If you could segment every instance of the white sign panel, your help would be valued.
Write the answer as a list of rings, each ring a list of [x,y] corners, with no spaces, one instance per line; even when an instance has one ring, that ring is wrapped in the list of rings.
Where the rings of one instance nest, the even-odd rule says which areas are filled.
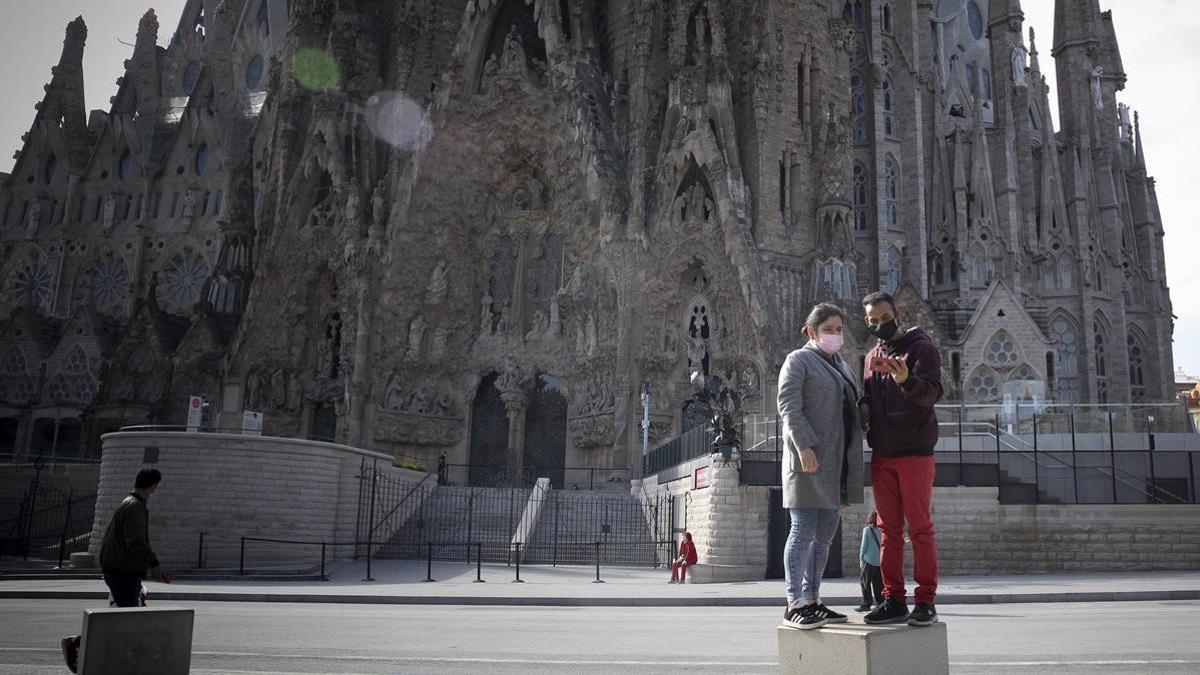
[[[243,421],[243,435],[262,436],[263,413],[250,410],[244,410]]]
[[[190,396],[189,400],[187,418],[187,432],[199,432],[203,413],[202,408],[202,398],[198,396]]]

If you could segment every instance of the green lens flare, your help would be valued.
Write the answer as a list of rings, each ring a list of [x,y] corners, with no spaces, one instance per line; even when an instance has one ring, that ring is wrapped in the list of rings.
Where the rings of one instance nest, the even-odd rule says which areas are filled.
[[[337,64],[332,56],[320,49],[314,48],[304,48],[297,51],[293,60],[293,74],[299,84],[309,90],[316,92],[325,92],[337,85],[340,75]]]

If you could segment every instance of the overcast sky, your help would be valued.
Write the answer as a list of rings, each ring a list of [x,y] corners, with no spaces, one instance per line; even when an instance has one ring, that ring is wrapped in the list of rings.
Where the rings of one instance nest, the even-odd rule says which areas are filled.
[[[1200,109],[1200,89],[1192,77],[1200,72],[1200,4],[1192,0],[1101,0],[1101,7],[1112,11],[1129,84],[1118,98],[1140,112],[1149,170],[1155,178],[1166,234],[1167,271],[1177,321],[1175,327],[1175,364],[1200,376],[1200,266],[1195,259],[1200,249],[1200,230],[1190,213],[1187,195],[1200,186],[1200,126],[1195,119]],[[160,19],[160,43],[166,43],[177,24],[186,0],[39,0],[33,3],[0,0],[0,82],[4,93],[0,109],[0,170],[12,170],[11,156],[33,120],[33,104],[42,98],[42,85],[50,80],[50,69],[60,56],[65,25],[81,13],[90,28],[84,60],[87,107],[107,109],[136,33],[138,19],[152,3]],[[1053,0],[1023,0],[1027,26],[1036,28],[1042,66],[1050,81],[1052,96],[1055,89],[1051,56]]]

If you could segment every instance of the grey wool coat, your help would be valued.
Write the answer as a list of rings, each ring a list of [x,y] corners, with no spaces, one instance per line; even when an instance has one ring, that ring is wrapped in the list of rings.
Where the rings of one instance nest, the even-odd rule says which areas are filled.
[[[842,504],[841,479],[843,461],[847,462],[846,503],[858,504],[863,502],[863,453],[857,406],[858,386],[852,371],[840,357],[835,355],[832,364],[812,341],[803,348],[790,352],[779,374],[778,405],[785,442],[782,460],[782,499],[784,508],[815,508],[836,509]],[[812,448],[819,462],[818,472],[810,474],[800,472],[799,449]],[[851,412],[851,436],[848,450],[843,453],[846,438],[843,417],[843,388],[847,388]]]

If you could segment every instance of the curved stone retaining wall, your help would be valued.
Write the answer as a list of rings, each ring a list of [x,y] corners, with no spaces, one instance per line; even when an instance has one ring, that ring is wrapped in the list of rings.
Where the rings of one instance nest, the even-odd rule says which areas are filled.
[[[426,474],[392,467],[390,456],[336,444],[295,439],[227,434],[170,432],[117,432],[104,435],[95,521],[89,551],[96,558],[114,509],[132,490],[135,477],[141,468],[156,468],[164,475],[161,485],[149,500],[152,547],[169,570],[196,568],[200,533],[204,531],[204,567],[211,568],[238,566],[241,536],[308,541],[353,542],[359,506],[360,470],[365,459],[396,480],[417,484]],[[247,565],[305,565],[320,561],[320,547],[249,542],[246,549]],[[329,548],[328,559],[351,557],[353,546]],[[376,532],[377,542],[392,533]]]

